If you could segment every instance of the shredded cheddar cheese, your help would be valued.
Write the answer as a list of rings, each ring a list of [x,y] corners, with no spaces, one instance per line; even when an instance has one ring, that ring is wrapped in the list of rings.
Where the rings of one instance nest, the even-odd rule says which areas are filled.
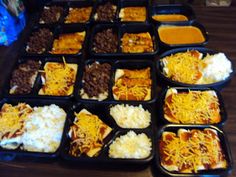
[[[42,89],[40,89],[39,94],[44,95],[64,96],[70,95],[73,91],[73,84],[74,86],[77,70],[77,64],[68,64],[52,62],[47,62],[44,68],[45,72],[46,73],[42,73],[42,80],[45,80],[45,84],[44,82],[43,85]]]
[[[164,117],[171,122],[176,123],[183,123],[200,124],[211,124],[220,122],[221,118],[220,113],[219,102],[217,96],[216,96],[214,91],[188,91],[190,92],[173,93],[167,96],[165,100],[164,109]]]
[[[200,170],[204,170],[222,168],[226,168],[227,164],[225,157],[220,144],[220,141],[216,132],[211,129],[207,128],[203,130],[198,130],[194,129],[190,131],[191,130],[179,129],[178,132],[178,136],[174,136],[172,132],[167,132],[163,133],[161,141],[162,146],[160,148],[161,158],[161,162],[162,166],[171,171],[178,171],[184,173],[196,173]],[[167,137],[171,135],[171,138]]]
[[[97,116],[90,113],[86,110],[82,110],[79,114],[75,113],[76,118],[73,125],[70,127],[70,131],[69,134],[72,140],[71,143],[70,151],[69,153],[73,156],[80,156],[81,154],[85,154],[91,157],[95,156],[101,149],[103,145],[103,139],[110,133],[112,129],[100,120]]]
[[[114,98],[120,100],[150,100],[151,94],[151,89],[152,81],[150,78],[150,68],[145,68],[147,69],[135,70],[130,70],[126,69],[122,70],[120,69],[117,70],[115,76],[115,84],[112,89],[113,91]]]
[[[200,58],[195,56],[192,52],[193,51],[186,51],[188,52],[178,53],[174,54],[161,59],[162,64],[164,65],[163,68],[163,72],[167,77],[172,79],[172,80],[184,83],[190,84],[194,84],[198,82],[202,77],[201,67],[202,68],[204,67],[204,63]]]
[[[122,52],[127,53],[139,53],[148,52],[152,52],[154,51],[152,38],[149,32],[146,32],[142,33],[124,33],[121,40],[122,42],[121,46],[122,48]]]
[[[77,54],[81,49],[85,38],[86,32],[84,31],[82,32],[71,33],[65,34],[61,34],[58,39],[55,39],[53,43],[53,47],[51,53],[54,54]]]
[[[30,113],[33,111],[31,107],[28,105],[24,103],[19,103],[18,105],[14,106],[13,106],[10,104],[4,104],[2,107],[0,114],[0,144],[1,146],[5,146],[9,143],[10,144],[13,142],[6,142],[12,139],[17,137],[21,137],[24,132],[24,123]],[[17,147],[14,148],[16,148],[21,144],[20,139],[19,142],[14,142],[17,143]]]

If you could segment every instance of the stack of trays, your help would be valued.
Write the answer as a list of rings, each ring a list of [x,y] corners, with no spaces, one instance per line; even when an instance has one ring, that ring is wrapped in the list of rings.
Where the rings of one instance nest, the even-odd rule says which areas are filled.
[[[222,128],[227,119],[224,103],[217,89],[223,88],[233,75],[233,68],[231,63],[224,55],[212,50],[203,47],[208,41],[207,33],[204,27],[195,20],[195,13],[189,5],[153,5],[145,0],[136,1],[128,0],[106,1],[53,2],[45,5],[39,12],[34,25],[22,48],[20,57],[6,80],[4,90],[4,97],[1,102],[0,127],[0,153],[2,157],[14,156],[34,156],[46,158],[61,156],[65,161],[96,163],[141,164],[153,162],[157,171],[169,176],[187,176],[227,174],[232,166],[232,160],[227,139]],[[187,62],[176,69],[178,61],[172,65],[173,60],[186,57],[176,57],[179,53],[186,54],[194,60],[193,67]],[[215,65],[213,58],[221,60],[223,67],[210,72]],[[196,41],[192,40],[183,42],[184,38],[189,40],[188,31],[191,36],[200,35]],[[205,154],[204,159],[199,160],[202,156],[196,157],[196,153]],[[178,98],[178,93],[188,98]],[[169,88],[169,86],[181,86],[181,88]],[[176,141],[185,147],[177,147]],[[192,145],[197,146],[192,149],[186,148]],[[216,73],[222,73],[218,77],[214,77]],[[214,152],[216,156],[212,157],[210,151]],[[177,153],[174,149],[185,151]],[[178,36],[179,32],[187,36]],[[183,104],[181,107],[173,101]],[[188,30],[184,34],[181,30]],[[188,71],[193,71],[193,76]],[[217,149],[207,149],[213,147]],[[188,157],[188,153],[193,156]]]

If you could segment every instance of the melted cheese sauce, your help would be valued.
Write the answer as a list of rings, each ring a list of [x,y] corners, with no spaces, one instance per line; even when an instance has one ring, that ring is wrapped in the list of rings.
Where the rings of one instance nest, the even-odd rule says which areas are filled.
[[[161,41],[167,44],[173,45],[184,44],[189,44],[202,43],[206,40],[205,39],[200,29],[196,27],[192,26],[162,26],[158,28],[158,31]]]
[[[153,15],[152,18],[157,21],[165,22],[178,21],[187,21],[188,19],[187,17],[181,14],[160,14],[156,15]]]

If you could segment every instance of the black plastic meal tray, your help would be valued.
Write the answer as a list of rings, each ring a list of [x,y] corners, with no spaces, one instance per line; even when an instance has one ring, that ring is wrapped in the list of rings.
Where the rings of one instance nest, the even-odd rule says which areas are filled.
[[[172,54],[178,53],[181,52],[185,52],[189,50],[196,50],[204,54],[202,55],[205,56],[208,54],[215,54],[220,52],[212,50],[211,49],[196,47],[186,47],[184,48],[179,48],[170,50],[166,52],[159,56],[156,62],[157,66],[157,75],[158,77],[165,86],[173,86],[188,87],[207,88],[212,88],[220,90],[221,89],[227,85],[234,75],[235,70],[232,62],[231,60],[232,65],[232,69],[233,71],[228,78],[225,79],[225,80],[210,84],[188,84],[175,81],[171,80],[171,79],[166,77],[163,73],[163,69],[161,65],[160,59],[161,59]]]
[[[18,148],[14,150],[0,148],[0,154],[1,160],[9,160],[10,157],[13,161],[13,159],[18,156],[28,156],[38,158],[53,158],[58,157],[59,154],[62,149],[62,145],[65,139],[65,135],[66,131],[65,132],[68,122],[68,111],[70,108],[72,104],[72,103],[68,101],[59,100],[39,99],[30,99],[24,98],[20,99],[14,98],[3,98],[0,102],[0,107],[1,107],[6,103],[14,105],[16,105],[19,103],[24,103],[28,104],[32,107],[38,106],[44,106],[54,104],[58,106],[63,109],[67,114],[67,116],[65,120],[65,123],[63,132],[61,142],[58,148],[55,152],[51,153],[39,152],[31,152],[23,150],[22,150],[19,148]]]
[[[153,137],[153,129],[154,125],[153,122],[155,118],[154,111],[152,107],[152,106],[146,104],[142,104],[144,109],[149,111],[151,114],[151,124],[149,127],[142,129],[134,129],[120,128],[112,117],[109,112],[111,106],[115,105],[117,104],[109,103],[84,103],[80,104],[75,104],[71,110],[69,116],[69,126],[67,126],[66,131],[66,136],[63,147],[61,153],[62,158],[68,161],[70,161],[78,163],[101,163],[124,164],[144,164],[149,163],[152,159],[154,155],[154,148],[155,146],[153,142],[154,138]],[[106,124],[112,128],[112,132],[105,138],[104,143],[104,144],[101,151],[99,152],[97,156],[93,157],[88,157],[87,155],[83,154],[79,157],[75,157],[69,154],[70,140],[68,133],[70,127],[73,123],[75,117],[74,112],[78,113],[83,109],[85,109],[93,114],[97,115],[99,118],[101,120]],[[150,154],[147,158],[141,159],[133,159],[111,158],[108,156],[109,152],[109,146],[115,138],[125,134],[129,132],[131,130],[133,131],[137,134],[144,133],[151,139],[152,143],[152,149]],[[140,104],[128,104],[130,105],[134,105],[138,106]]]
[[[222,127],[225,123],[227,120],[227,112],[226,112],[223,99],[219,91],[215,89],[205,88],[194,88],[186,87],[188,88],[182,87],[171,87],[178,91],[178,93],[185,92],[187,93],[191,91],[213,91],[216,93],[219,103],[220,114],[221,120],[219,123],[209,124],[207,125],[213,125],[218,127]],[[164,107],[166,94],[167,92],[170,88],[167,88],[163,90],[160,96],[159,102],[157,104],[158,109],[159,107],[159,111],[158,118],[160,118],[158,122],[162,122],[164,124],[178,124],[168,121],[164,116]],[[182,124],[180,123],[180,125],[184,125]],[[187,124],[190,125],[190,124],[191,123]]]
[[[157,144],[157,148],[155,154],[155,164],[157,173],[161,173],[165,176],[174,177],[198,177],[217,176],[227,176],[230,172],[232,169],[233,165],[233,161],[230,148],[229,145],[228,140],[223,130],[220,129],[214,126],[208,125],[178,125],[174,124],[172,125],[167,125],[160,128],[157,134],[157,138],[155,143]],[[166,131],[177,133],[178,129],[182,129],[181,128],[188,130],[194,129],[198,129],[202,130],[206,128],[210,128],[216,131],[220,140],[220,143],[225,155],[225,158],[227,162],[227,168],[223,169],[202,170],[196,173],[186,173],[172,172],[167,170],[161,165],[161,161],[159,151],[159,144],[161,137],[162,133]]]

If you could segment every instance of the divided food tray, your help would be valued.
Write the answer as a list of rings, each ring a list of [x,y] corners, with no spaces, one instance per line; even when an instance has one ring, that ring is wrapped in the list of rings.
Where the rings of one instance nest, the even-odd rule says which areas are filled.
[[[177,90],[179,94],[180,93],[185,92],[187,93],[191,91],[214,91],[216,94],[218,100],[220,112],[221,121],[219,123],[209,124],[207,125],[213,125],[218,127],[222,127],[227,120],[227,112],[226,112],[223,99],[219,91],[215,89],[206,88],[202,88],[180,87],[172,87],[172,88]],[[159,100],[157,103],[159,110],[158,116],[159,120],[158,122],[162,122],[162,124],[174,124],[174,123],[167,120],[164,116],[164,107],[166,94],[169,89],[172,89],[170,88],[165,88],[160,95]],[[179,125],[184,125],[180,123]],[[188,125],[190,125],[189,123]]]
[[[65,20],[69,12],[69,8],[92,7],[92,11],[90,15],[89,20],[87,22],[73,23],[68,23],[71,24],[84,24],[89,25],[91,21],[94,8],[94,2],[91,0],[88,0],[84,1],[68,1],[58,2],[60,1],[54,2],[56,1],[47,3],[39,10],[39,13],[37,14],[36,21],[35,20],[36,24],[37,24],[41,26],[48,26],[59,25],[57,24],[63,25],[63,24],[67,25],[67,23],[65,23]],[[61,16],[57,22],[51,23],[41,23],[40,20],[44,7],[50,7],[53,6],[58,6],[63,8],[63,12]]]
[[[67,96],[59,96],[41,95],[37,94],[42,87],[42,83],[41,74],[43,70],[44,66],[47,62],[52,62],[63,63],[63,59],[60,57],[39,58],[35,57],[22,57],[15,65],[12,71],[9,75],[8,79],[6,80],[5,85],[3,89],[5,96],[17,99],[18,98],[25,98],[44,99],[62,99],[67,100],[73,98],[77,82],[78,82],[78,76],[81,75],[80,70],[82,64],[80,59],[79,58],[65,57],[65,60],[67,64],[76,64],[78,65],[76,77],[74,86],[74,90],[72,94]],[[37,75],[31,93],[27,94],[11,94],[9,93],[10,87],[10,79],[11,81],[13,71],[17,68],[18,68],[19,64],[21,64],[26,63],[29,59],[42,62],[41,63],[40,68],[40,70]]]
[[[73,57],[77,56],[81,56],[85,53],[89,35],[89,31],[87,26],[83,25],[75,25],[71,24],[73,25],[64,25],[46,26],[34,26],[31,31],[31,32],[26,41],[23,48],[22,47],[22,51],[21,51],[23,56],[37,56],[41,57],[58,56],[71,56]],[[66,34],[80,32],[82,32],[85,31],[85,36],[84,40],[82,44],[82,48],[80,49],[78,53],[72,54],[54,54],[50,53],[53,47],[53,43],[55,39],[59,39],[57,38],[62,34]],[[43,28],[49,29],[52,33],[53,35],[53,39],[50,43],[50,44],[43,53],[30,53],[26,51],[28,40],[29,42],[31,35],[32,37],[33,32],[35,32]]]
[[[184,52],[192,50],[196,50],[204,54],[202,55],[205,56],[208,54],[215,54],[220,52],[218,52],[210,49],[198,47],[187,47],[183,48],[173,49],[165,52],[159,56],[157,62],[156,60],[157,71],[157,75],[160,80],[167,86],[173,86],[188,87],[207,88],[214,88],[219,90],[226,86],[232,78],[234,76],[234,72],[235,72],[233,64],[231,60],[233,73],[230,73],[229,77],[224,80],[215,83],[209,84],[187,84],[175,81],[172,80],[163,75],[163,69],[161,65],[160,59],[161,59],[172,54],[175,54],[180,52]]]
[[[154,57],[157,53],[159,51],[159,47],[157,44],[157,33],[153,26],[150,24],[140,24],[135,23],[131,24],[125,24],[121,25],[117,24],[99,24],[93,27],[95,28],[92,29],[91,36],[89,46],[89,52],[91,56],[98,57],[119,57],[131,57],[135,58],[148,57]],[[153,46],[153,52],[133,53],[126,53],[122,52],[121,44],[122,45],[121,39],[125,32],[126,33],[144,33],[142,32],[147,32],[151,35]],[[117,52],[113,53],[97,53],[92,49],[94,48],[93,43],[94,38],[97,33],[107,29],[113,29],[115,34],[118,36],[118,41]]]
[[[223,176],[227,175],[231,172],[233,165],[233,161],[228,141],[224,131],[214,126],[210,125],[176,125],[172,124],[174,125],[166,125],[160,128],[157,134],[156,141],[157,146],[155,156],[155,165],[158,170],[158,173],[164,174],[165,176],[176,177],[196,177],[215,176]],[[206,128],[208,128],[212,129],[217,132],[220,142],[222,148],[224,152],[226,161],[227,161],[227,167],[224,169],[217,169],[205,170],[201,170],[197,173],[188,173],[172,172],[165,169],[161,164],[161,162],[159,150],[159,144],[162,133],[166,131],[176,133],[180,129],[192,130],[193,129],[202,130]]]
[[[89,103],[94,102],[94,103],[98,102],[97,100],[87,99],[85,99],[81,98],[80,93],[79,95],[81,88],[82,90],[83,86],[82,80],[86,64],[87,65],[89,65],[95,62],[102,63],[109,63],[111,66],[111,72],[110,77],[108,94],[108,98],[102,101],[103,102],[110,102],[108,103],[115,102],[135,103],[153,103],[156,101],[157,97],[157,90],[156,73],[155,68],[152,62],[151,61],[139,60],[130,60],[114,61],[107,59],[91,59],[86,61],[82,67],[84,68],[82,69],[81,70],[81,74],[78,80],[79,82],[76,89],[75,98],[76,96],[77,101],[82,102]],[[133,101],[115,100],[112,93],[112,87],[115,83],[115,75],[116,69],[143,69],[148,67],[150,67],[151,78],[152,82],[151,93],[151,99],[146,101]]]
[[[64,159],[69,161],[73,161],[79,163],[108,163],[117,164],[115,163],[122,164],[142,164],[147,163],[151,161],[154,155],[153,153],[155,148],[155,146],[153,142],[154,139],[153,134],[153,126],[155,126],[153,122],[155,118],[155,110],[153,110],[152,106],[146,104],[142,104],[144,109],[149,111],[151,114],[151,123],[149,127],[142,129],[134,129],[120,128],[112,117],[109,112],[111,106],[117,105],[118,104],[110,103],[85,103],[79,104],[75,104],[70,112],[69,117],[69,125],[66,129],[66,137],[65,142],[63,146],[63,150],[61,154]],[[94,157],[89,157],[84,154],[78,157],[75,157],[69,154],[70,139],[68,135],[69,130],[69,126],[71,126],[73,123],[75,116],[74,117],[74,112],[78,113],[83,109],[85,109],[91,113],[97,115],[99,118],[101,120],[106,124],[112,128],[112,132],[104,139],[104,144],[101,151],[99,152],[98,156]],[[109,147],[113,140],[118,137],[125,134],[131,130],[135,132],[137,134],[144,133],[151,139],[152,149],[149,156],[145,158],[141,159],[135,159],[111,158],[108,156],[109,152]],[[140,104],[128,104],[131,105],[137,106]],[[123,104],[125,103],[121,103],[119,104]]]
[[[62,149],[62,145],[65,139],[66,129],[68,122],[68,114],[65,120],[65,124],[64,127],[61,141],[60,145],[56,151],[52,153],[40,152],[32,152],[19,149],[21,148],[14,149],[16,150],[6,149],[0,147],[0,153],[1,159],[7,158],[8,160],[10,156],[13,160],[16,156],[29,156],[37,158],[54,158],[59,156],[60,152]],[[16,98],[3,98],[0,102],[0,107],[1,107],[6,103],[14,105],[16,105],[19,103],[24,103],[28,104],[32,107],[44,106],[54,104],[58,106],[63,109],[67,113],[70,108],[72,104],[71,102],[67,102],[63,100],[59,100],[39,99],[32,99],[22,98],[24,99]]]

